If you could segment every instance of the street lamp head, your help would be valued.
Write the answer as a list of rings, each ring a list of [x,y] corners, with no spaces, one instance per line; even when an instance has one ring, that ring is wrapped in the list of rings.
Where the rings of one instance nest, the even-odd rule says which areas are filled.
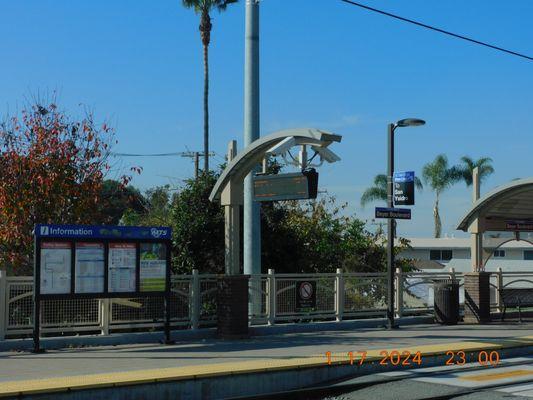
[[[414,118],[406,118],[408,119],[403,119],[398,121],[396,124],[397,127],[412,127],[425,125],[425,121],[420,119]]]

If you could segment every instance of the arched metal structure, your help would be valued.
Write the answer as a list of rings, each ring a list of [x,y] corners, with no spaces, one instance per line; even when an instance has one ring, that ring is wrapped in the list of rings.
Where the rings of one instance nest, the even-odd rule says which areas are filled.
[[[225,206],[225,266],[226,274],[239,274],[239,253],[240,247],[239,238],[240,234],[239,207],[243,202],[243,182],[245,177],[249,173],[268,156],[281,154],[293,146],[309,146],[327,161],[334,162],[340,159],[326,148],[331,144],[342,140],[342,136],[312,128],[299,128],[280,131],[261,137],[237,154],[235,141],[231,142],[228,152],[228,164],[216,183],[209,197],[210,201],[220,201],[221,205]]]
[[[506,242],[514,240],[523,240],[533,244],[533,178],[526,178],[512,181],[504,185],[498,187],[476,200],[458,224],[457,229],[472,233],[472,263],[474,270],[483,270],[493,251]]]
[[[270,149],[284,140],[290,138],[294,138],[290,145],[307,145],[319,147],[328,147],[332,142],[341,142],[342,136],[312,128],[299,128],[295,129],[283,130],[262,137],[251,144],[233,158],[229,163],[217,181],[209,197],[210,201],[220,201],[222,205],[237,204],[242,204],[242,194],[239,190],[240,196],[236,193],[224,193],[230,186],[241,185],[244,178],[254,167],[262,161],[269,149]]]

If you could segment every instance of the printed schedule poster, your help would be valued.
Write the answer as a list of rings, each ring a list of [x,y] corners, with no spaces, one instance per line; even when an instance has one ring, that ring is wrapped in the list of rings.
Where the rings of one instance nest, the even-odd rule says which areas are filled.
[[[166,256],[166,245],[162,243],[140,243],[140,291],[146,292],[149,291],[165,291],[166,287],[166,269],[167,265]]]
[[[108,292],[136,292],[136,245],[133,243],[109,243]]]
[[[75,293],[102,293],[104,290],[104,245],[101,243],[92,243],[80,242],[75,244]]]
[[[40,290],[41,294],[66,294],[70,293],[71,285],[71,244],[62,242],[41,242],[40,265]]]

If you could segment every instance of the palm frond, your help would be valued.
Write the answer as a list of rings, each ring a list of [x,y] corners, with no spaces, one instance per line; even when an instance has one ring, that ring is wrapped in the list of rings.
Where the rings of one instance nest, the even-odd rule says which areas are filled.
[[[374,186],[367,189],[363,194],[361,198],[361,206],[363,207],[367,205],[369,203],[375,201],[387,201],[387,190],[380,187],[378,187]]]

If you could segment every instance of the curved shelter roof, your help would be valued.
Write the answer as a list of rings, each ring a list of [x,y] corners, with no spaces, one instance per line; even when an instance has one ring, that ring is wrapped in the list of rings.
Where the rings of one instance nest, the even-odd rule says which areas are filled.
[[[470,227],[474,222],[478,221],[479,227],[479,231],[484,231],[513,230],[506,226],[506,221],[533,220],[533,178],[528,178],[524,179],[519,179],[498,187],[480,198],[476,201],[462,219],[457,228],[459,230],[468,231]]]
[[[333,142],[340,142],[342,136],[312,128],[299,128],[279,131],[259,138],[240,152],[237,155],[227,166],[217,181],[209,197],[210,201],[219,200],[224,189],[232,181],[240,185],[245,176],[262,160],[268,150],[285,139],[293,136],[295,140],[294,144],[304,145],[304,144],[321,147],[326,147]]]

